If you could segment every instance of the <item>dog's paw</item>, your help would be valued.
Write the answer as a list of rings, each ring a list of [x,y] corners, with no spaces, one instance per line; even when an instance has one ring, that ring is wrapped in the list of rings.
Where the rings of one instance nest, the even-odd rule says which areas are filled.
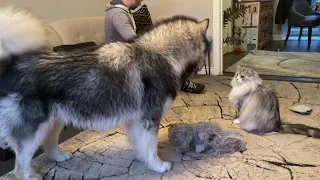
[[[238,119],[236,119],[232,121],[234,122],[232,123],[236,124],[240,124],[240,120]]]
[[[28,177],[28,180],[43,180],[43,177],[39,174],[35,173],[33,174]]]
[[[63,152],[59,152],[61,153],[55,153],[57,154],[49,155],[52,157],[49,157],[55,161],[60,162],[61,162],[69,160],[72,158],[72,154]]]
[[[140,162],[145,162],[144,158],[141,156],[136,156],[135,159],[136,160]]]
[[[40,174],[34,173],[28,175],[26,174],[21,175],[17,174],[14,174],[15,178],[21,180],[43,180],[43,178]]]
[[[150,167],[151,169],[152,170],[158,173],[164,173],[170,171],[172,167],[172,164],[169,162],[164,161],[160,163],[156,166]]]

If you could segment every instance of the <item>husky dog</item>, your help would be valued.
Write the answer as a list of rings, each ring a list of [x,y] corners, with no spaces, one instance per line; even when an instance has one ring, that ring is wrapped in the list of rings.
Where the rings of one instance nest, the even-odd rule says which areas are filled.
[[[65,124],[71,124],[78,127],[91,129],[99,131],[107,130],[118,125],[124,125],[128,133],[129,140],[139,160],[144,161],[151,170],[159,173],[163,173],[171,169],[171,164],[160,159],[157,152],[158,138],[157,138],[160,121],[176,97],[181,87],[189,76],[202,68],[202,63],[209,48],[206,33],[209,23],[209,18],[200,22],[191,17],[180,15],[165,19],[155,24],[152,29],[139,36],[131,42],[120,42],[105,45],[92,52],[85,52],[74,54],[59,54],[49,51],[46,47],[46,41],[45,32],[39,20],[28,12],[10,7],[3,7],[0,11],[0,134],[16,153],[16,162],[14,172],[20,179],[42,179],[41,175],[35,172],[30,163],[33,155],[37,148],[43,144],[45,152],[52,159],[58,161],[64,161],[71,158],[70,154],[61,152],[58,146],[58,140],[59,134]]]
[[[236,119],[232,122],[236,123],[240,123],[240,127],[246,131],[256,134],[262,135],[266,133],[275,132],[288,133],[301,134],[312,137],[316,138],[320,138],[320,129],[315,128],[300,124],[287,124],[281,123],[280,116],[278,99],[274,91],[270,88],[263,85],[263,81],[259,76],[257,72],[250,68],[242,67],[238,64],[237,70],[231,82],[232,89],[229,95],[229,100],[236,109]]]

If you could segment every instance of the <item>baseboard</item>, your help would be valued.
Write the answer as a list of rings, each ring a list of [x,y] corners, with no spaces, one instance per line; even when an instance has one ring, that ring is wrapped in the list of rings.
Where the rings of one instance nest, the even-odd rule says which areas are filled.
[[[208,66],[207,68],[207,74],[206,73],[206,69],[204,68],[200,71],[198,73],[199,75],[213,75],[213,69],[215,68],[211,67],[209,68]],[[210,73],[209,71],[210,69]]]

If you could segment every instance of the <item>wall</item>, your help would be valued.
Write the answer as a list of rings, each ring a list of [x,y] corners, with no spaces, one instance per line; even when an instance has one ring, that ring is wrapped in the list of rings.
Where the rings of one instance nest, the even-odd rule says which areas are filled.
[[[46,23],[62,19],[79,17],[98,16],[103,16],[105,11],[104,11],[107,4],[111,0],[91,0],[93,1],[85,0],[0,0],[0,6],[2,6],[10,4],[14,4],[18,7],[25,8],[36,14],[39,17]],[[210,18],[212,23],[212,14],[213,4],[212,0],[202,0],[201,4],[196,1],[191,1],[187,3],[185,0],[165,0],[157,1],[153,0],[151,1],[145,0],[144,2],[148,5],[153,17],[157,19],[162,17],[169,16],[177,14],[185,14],[194,16],[200,19]],[[212,29],[212,26],[209,27]]]
[[[224,39],[229,36],[233,36],[232,35],[233,30],[232,32],[233,25],[232,27],[233,22],[228,22],[228,24],[223,29],[223,39]],[[233,51],[233,46],[231,45],[225,44],[224,43],[222,47],[223,49],[223,54],[229,53]],[[232,6],[232,0],[223,0],[223,10],[224,10]]]
[[[11,4],[15,4],[17,7],[26,8],[36,15],[41,18],[44,23],[48,23],[53,21],[58,20],[69,18],[82,17],[95,16],[99,16],[104,15],[104,11],[108,0],[0,0],[0,6]]]

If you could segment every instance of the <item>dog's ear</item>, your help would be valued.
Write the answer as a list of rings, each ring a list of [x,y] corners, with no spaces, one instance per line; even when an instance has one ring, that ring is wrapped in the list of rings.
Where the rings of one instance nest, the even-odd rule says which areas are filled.
[[[208,29],[210,20],[208,19],[210,18],[207,18],[202,21],[198,23],[200,28],[204,31],[206,31]]]

